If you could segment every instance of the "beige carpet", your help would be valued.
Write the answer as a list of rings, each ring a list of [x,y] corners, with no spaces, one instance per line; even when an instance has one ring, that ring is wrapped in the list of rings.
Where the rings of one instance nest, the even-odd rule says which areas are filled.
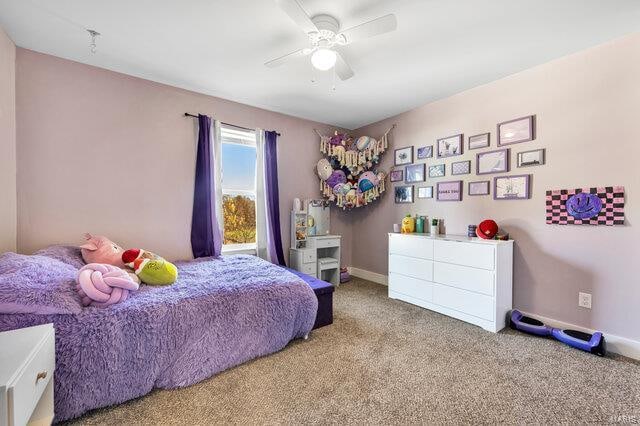
[[[333,325],[314,331],[308,341],[296,341],[279,353],[239,366],[189,388],[168,391],[160,390],[142,398],[114,407],[94,411],[77,420],[82,424],[277,424],[376,423],[566,423],[640,421],[640,364],[620,357],[601,358],[572,349],[552,340],[535,338],[508,330],[493,334],[471,325],[386,297],[386,287],[360,280],[340,286],[334,296],[335,320]]]

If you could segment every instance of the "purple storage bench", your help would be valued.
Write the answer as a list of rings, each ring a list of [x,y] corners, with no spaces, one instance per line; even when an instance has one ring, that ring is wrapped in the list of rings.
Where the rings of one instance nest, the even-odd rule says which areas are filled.
[[[286,269],[298,276],[307,283],[314,291],[318,300],[318,309],[316,318],[313,329],[316,329],[333,323],[333,298],[334,286],[330,283],[324,281],[287,267]]]

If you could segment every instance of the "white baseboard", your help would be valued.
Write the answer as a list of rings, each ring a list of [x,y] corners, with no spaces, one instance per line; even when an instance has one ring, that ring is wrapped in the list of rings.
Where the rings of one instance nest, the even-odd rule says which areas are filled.
[[[602,331],[602,332],[605,337],[606,347],[607,351],[622,355],[633,359],[640,360],[640,342],[630,339],[618,336]],[[597,330],[594,330],[549,318],[534,314],[521,311],[525,315],[530,316],[539,320],[551,327],[563,329],[571,329],[581,331],[587,333],[592,334]]]
[[[630,339],[603,332],[606,341],[607,351],[638,360],[640,360],[640,342]],[[547,325],[555,328],[568,329],[573,329],[592,334],[596,331],[583,327],[534,314],[521,311],[525,315],[533,317],[543,322]],[[354,267],[348,267],[349,273],[353,276],[371,281],[383,285],[388,285],[388,276]]]
[[[387,276],[382,274],[377,273],[354,267],[348,267],[348,271],[352,276],[360,278],[380,284],[386,286],[388,283]]]

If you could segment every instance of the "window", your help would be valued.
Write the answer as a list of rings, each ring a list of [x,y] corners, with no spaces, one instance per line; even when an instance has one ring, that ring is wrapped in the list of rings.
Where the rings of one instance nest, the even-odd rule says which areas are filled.
[[[222,141],[221,147],[223,210],[223,249],[230,250],[256,249],[256,190],[255,186],[256,166],[256,136],[255,131],[242,129],[229,125],[221,124],[221,131]]]

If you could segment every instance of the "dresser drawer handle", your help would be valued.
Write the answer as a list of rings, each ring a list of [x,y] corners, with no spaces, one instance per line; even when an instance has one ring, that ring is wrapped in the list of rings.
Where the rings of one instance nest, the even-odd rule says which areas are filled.
[[[47,377],[47,371],[42,371],[37,374],[36,380],[36,384],[37,384],[39,380],[44,379]]]

